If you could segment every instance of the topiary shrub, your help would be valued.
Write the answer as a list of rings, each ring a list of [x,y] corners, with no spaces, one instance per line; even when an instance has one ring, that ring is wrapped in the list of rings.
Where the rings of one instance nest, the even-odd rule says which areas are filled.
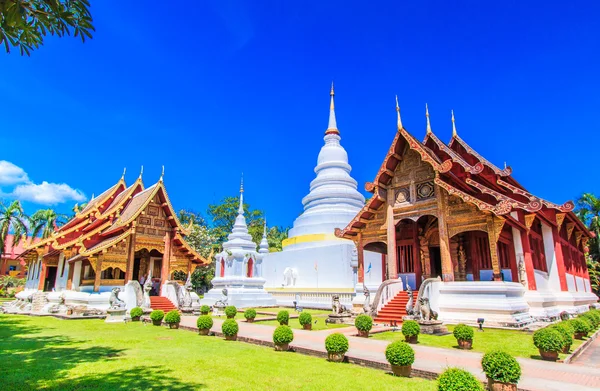
[[[236,340],[238,331],[239,331],[239,327],[237,323],[234,319],[228,319],[223,322],[222,327],[222,332],[226,339],[229,340]]]
[[[548,327],[557,331],[560,333],[563,340],[563,348],[562,353],[568,353],[573,342],[573,335],[574,335],[572,327],[567,323],[560,322],[556,324],[549,326]]]
[[[306,312],[302,312],[299,316],[299,322],[303,327],[304,329],[308,329],[308,330],[312,329],[312,316],[310,313]]]
[[[253,322],[257,315],[257,313],[255,309],[248,309],[244,311],[244,316],[248,322]]]
[[[359,336],[366,337],[368,337],[369,333],[369,332],[372,328],[373,324],[373,319],[369,316],[365,314],[361,314],[356,317],[355,322],[355,326],[359,332]]]
[[[160,310],[155,310],[151,312],[150,317],[154,325],[159,326],[160,326],[162,321],[164,317],[164,311]]]
[[[177,329],[181,320],[181,318],[180,313],[176,310],[171,310],[166,314],[165,319],[165,323],[167,323],[168,324],[170,328],[174,328]]]
[[[275,349],[279,351],[287,351],[289,347],[289,343],[292,342],[294,337],[292,329],[289,326],[281,325],[274,330],[273,337],[273,341],[275,345]]]
[[[197,322],[197,326],[199,330],[199,333],[203,335],[208,335],[208,334],[214,323],[212,317],[208,315],[202,315],[198,317]]]
[[[234,306],[227,306],[225,309],[225,313],[227,317],[227,318],[231,319],[235,318],[235,317],[237,313],[237,308]]]
[[[598,328],[600,325],[600,311],[596,310],[597,309],[593,309],[587,312],[588,316],[592,317],[595,321],[595,328]]]
[[[210,311],[210,307],[207,305],[202,305],[200,308],[200,313],[203,315],[207,315]]]
[[[135,307],[131,309],[130,314],[132,321],[139,321],[140,318],[143,314],[143,309],[139,307]]]
[[[521,369],[519,364],[516,359],[506,352],[500,351],[492,351],[484,355],[481,362],[484,371],[489,380],[496,382],[505,383],[517,384],[521,376]]]
[[[406,342],[413,343],[417,343],[418,339],[418,335],[420,334],[420,326],[417,321],[412,320],[408,320],[403,322],[402,327],[402,333],[405,337]]]
[[[563,350],[564,342],[562,335],[556,330],[548,327],[537,330],[533,335],[533,340],[534,344],[538,349],[541,355],[544,360],[555,361],[558,357],[558,353]]]
[[[574,330],[574,334],[576,339],[583,339],[591,330],[591,324],[584,318],[576,318],[569,320],[569,321]]]
[[[596,317],[591,311],[582,314],[577,317],[579,318],[586,319],[590,324],[592,326],[592,330],[597,328],[600,322]]]
[[[410,366],[414,363],[415,359],[415,355],[414,351],[410,345],[405,342],[401,341],[396,341],[388,345],[385,352],[386,358],[394,371],[394,366]],[[410,369],[407,374],[403,376],[410,376]],[[397,374],[395,370],[393,374]]]
[[[335,333],[328,336],[325,341],[325,347],[328,353],[329,361],[339,362],[343,361],[344,355],[347,351],[349,347],[349,343],[347,337],[340,333]]]
[[[289,321],[289,312],[286,310],[282,310],[281,312],[280,310],[277,316],[277,320],[280,324],[281,325],[288,325]]]
[[[453,335],[457,340],[458,344],[461,349],[471,349],[472,345],[474,334],[473,328],[464,324],[459,324],[454,328]]]
[[[438,378],[438,391],[484,391],[483,385],[476,377],[469,372],[458,368],[447,368]]]

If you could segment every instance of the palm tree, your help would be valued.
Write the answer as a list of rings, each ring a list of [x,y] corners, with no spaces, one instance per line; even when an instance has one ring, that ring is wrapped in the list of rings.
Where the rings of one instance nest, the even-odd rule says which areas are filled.
[[[15,200],[7,206],[0,202],[0,254],[4,254],[6,249],[6,240],[10,232],[13,236],[12,247],[18,245],[21,241],[27,237],[29,218],[24,213],[21,205],[19,201]]]
[[[577,215],[582,222],[588,226],[589,230],[595,234],[595,236],[589,240],[589,247],[590,251],[587,260],[588,271],[593,289],[597,294],[600,290],[600,199],[593,194],[589,193],[585,193],[578,199],[577,204],[578,208],[576,212]]]
[[[35,212],[31,217],[31,226],[32,238],[34,238],[41,234],[41,238],[45,239],[52,235],[54,231],[58,229],[60,225],[64,225],[68,217],[63,214],[58,214],[52,209],[43,209]]]

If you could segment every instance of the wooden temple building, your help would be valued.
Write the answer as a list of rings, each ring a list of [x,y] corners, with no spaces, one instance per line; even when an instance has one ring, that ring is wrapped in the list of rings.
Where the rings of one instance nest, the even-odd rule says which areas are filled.
[[[163,283],[172,279],[172,274],[176,271],[188,273],[198,264],[209,263],[185,242],[185,238],[189,231],[180,222],[171,204],[161,176],[158,182],[148,188],[144,188],[141,174],[133,184],[127,186],[123,175],[118,182],[99,196],[94,198],[69,221],[50,237],[31,245],[21,256],[27,262],[29,271],[26,288],[42,291],[73,291],[93,293],[109,291],[114,287],[122,287],[133,279],[142,282],[150,275],[158,291]]]

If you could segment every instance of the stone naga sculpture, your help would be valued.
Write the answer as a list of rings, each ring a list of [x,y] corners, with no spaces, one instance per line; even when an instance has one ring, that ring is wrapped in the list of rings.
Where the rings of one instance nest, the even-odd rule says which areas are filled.
[[[411,285],[407,285],[407,294],[409,298],[407,303],[406,306],[406,311],[407,315],[414,315],[414,301],[413,292],[410,286]]]
[[[191,290],[192,292],[193,287],[191,281],[191,273],[188,273],[188,277],[183,287],[183,289],[181,289],[182,293],[180,299],[180,307],[187,308],[191,307],[192,303]]]
[[[144,290],[143,297],[143,302],[142,307],[144,308],[151,309],[150,293],[152,289],[152,280],[149,272],[148,278],[145,281],[143,289]]]
[[[370,292],[366,285],[363,282],[363,293],[365,297],[365,301],[363,305],[363,310],[365,314],[370,314],[371,312],[370,296]]]

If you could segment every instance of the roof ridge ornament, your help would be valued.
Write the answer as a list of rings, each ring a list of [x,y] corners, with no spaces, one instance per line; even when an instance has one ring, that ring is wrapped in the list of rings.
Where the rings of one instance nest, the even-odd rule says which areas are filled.
[[[325,133],[326,135],[329,134],[335,134],[339,135],[339,131],[337,127],[337,123],[335,113],[334,96],[335,94],[333,80],[332,83],[330,93],[331,98],[330,99],[330,112],[329,117],[328,128]]]
[[[138,179],[139,179],[141,180],[143,175],[144,169],[143,165],[142,164],[141,169]]]
[[[395,98],[396,99],[396,103],[397,119],[397,126],[398,130],[402,129],[403,127],[403,125],[401,119],[400,111],[397,94]]]
[[[427,134],[432,133],[432,131],[430,122],[430,118],[428,108],[427,102],[426,105],[426,114],[427,130],[426,128]]]
[[[452,128],[452,136],[455,137],[457,136],[456,124],[455,123],[455,118],[453,110],[451,110],[451,114]]]
[[[124,168],[121,179],[124,180],[124,179],[126,172],[126,167],[124,167]]]
[[[162,165],[162,169],[160,179],[159,177],[159,182],[163,182],[164,174],[165,170],[164,169],[164,165]]]

